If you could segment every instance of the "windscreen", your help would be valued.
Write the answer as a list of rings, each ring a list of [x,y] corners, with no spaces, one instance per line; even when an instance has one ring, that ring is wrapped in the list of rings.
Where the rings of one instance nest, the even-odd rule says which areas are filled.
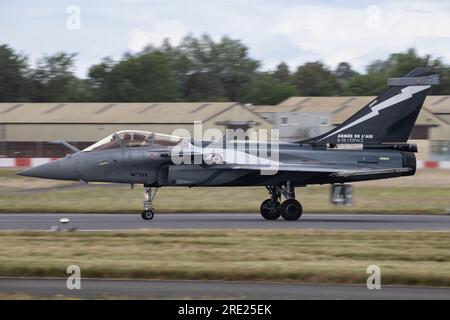
[[[104,150],[109,149],[120,148],[120,146],[115,134],[113,134],[99,141],[83,150],[84,151],[89,151]]]
[[[172,147],[178,144],[183,140],[181,137],[150,132],[133,130],[127,131],[120,131],[107,137],[103,139],[83,150],[84,151],[92,151],[119,148],[122,146],[127,147],[152,147],[156,148],[160,147],[163,148]]]

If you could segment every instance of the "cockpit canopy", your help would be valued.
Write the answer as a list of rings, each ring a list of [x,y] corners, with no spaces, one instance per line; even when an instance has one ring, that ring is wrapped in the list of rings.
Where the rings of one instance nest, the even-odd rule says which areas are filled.
[[[133,130],[126,130],[117,132],[106,137],[83,150],[84,151],[93,151],[111,149],[123,147],[145,147],[166,148],[175,146],[183,141],[183,137],[161,134],[152,132]]]

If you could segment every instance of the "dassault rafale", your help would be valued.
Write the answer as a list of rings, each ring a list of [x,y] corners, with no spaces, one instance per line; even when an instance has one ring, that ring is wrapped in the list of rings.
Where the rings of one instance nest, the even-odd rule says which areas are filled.
[[[388,89],[348,119],[330,131],[310,139],[296,142],[260,142],[248,140],[239,141],[223,139],[216,141],[199,141],[194,139],[133,130],[116,132],[83,150],[79,150],[66,142],[58,141],[73,151],[64,158],[20,171],[19,175],[49,179],[136,184],[143,184],[145,192],[143,219],[151,220],[155,213],[153,202],[157,188],[166,186],[175,187],[235,187],[258,186],[266,187],[270,197],[261,203],[261,216],[268,220],[275,220],[281,216],[286,220],[297,220],[301,217],[303,209],[295,194],[295,187],[319,184],[337,184],[414,175],[416,170],[416,158],[417,146],[407,142],[427,94],[432,86],[439,83],[438,75],[425,68],[417,68],[403,77],[388,79]],[[200,161],[190,161],[200,156]]]

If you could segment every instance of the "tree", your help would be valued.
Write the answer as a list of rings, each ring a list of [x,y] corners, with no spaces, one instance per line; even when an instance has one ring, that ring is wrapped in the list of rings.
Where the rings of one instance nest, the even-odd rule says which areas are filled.
[[[88,74],[88,78],[87,82],[89,86],[93,96],[93,101],[107,101],[108,95],[107,89],[106,87],[108,83],[108,78],[114,65],[113,59],[107,57],[102,60],[101,63],[94,65],[89,68]]]
[[[81,79],[74,77],[69,84],[69,89],[66,94],[62,101],[73,102],[87,102],[96,101],[95,96],[91,89],[89,81],[85,79]]]
[[[449,72],[449,68],[443,65],[443,64],[440,58],[432,59],[430,55],[419,56],[416,51],[416,50],[412,48],[403,53],[399,53],[391,54],[387,61],[385,63],[387,67],[385,71],[389,77],[400,77],[405,75],[416,67],[427,67],[434,71],[440,75],[440,86],[434,86],[430,89],[432,94],[442,94],[449,93],[450,85]]]
[[[30,97],[33,102],[57,102],[68,101],[69,97],[74,95],[71,92],[72,86],[77,80],[77,79],[73,72],[75,54],[69,54],[62,52],[51,56],[47,56],[38,61],[37,66],[31,73],[32,89],[31,87]]]
[[[305,96],[333,96],[340,93],[340,86],[336,77],[333,73],[320,62],[310,62],[298,67],[298,68],[293,77],[293,82],[299,94]]]
[[[181,44],[176,49],[176,54],[171,56],[175,59],[173,65],[175,67],[174,71],[178,78],[185,101],[219,101],[226,100],[225,86],[221,78],[220,72],[217,66],[217,59],[214,55],[214,42],[209,36],[205,35],[198,39],[188,34],[183,40]]]
[[[443,66],[435,66],[434,69],[440,76],[440,84],[437,86],[432,86],[431,91],[432,94],[445,95],[446,95],[450,94],[450,68],[442,65]]]
[[[91,67],[89,73],[89,81],[94,91],[100,96],[102,101],[134,102],[149,101],[172,101],[177,99],[178,95],[177,87],[171,71],[168,57],[163,53],[157,50],[151,51],[147,50],[135,55],[126,55],[122,60],[115,64],[108,60],[104,60],[101,64]]]
[[[358,75],[351,78],[348,81],[345,85],[343,92],[344,95],[359,96],[363,96],[378,95],[382,92],[387,88],[387,80],[385,75],[379,72],[373,72],[363,75]]]
[[[412,48],[403,53],[395,53],[391,54],[387,60],[381,62],[381,63],[376,71],[385,73],[388,77],[401,77],[405,75],[412,70],[417,67],[433,67],[433,61],[431,60],[429,55],[422,57],[418,56],[416,50]],[[374,66],[369,65],[368,69],[368,73],[374,72]]]
[[[418,67],[426,67],[432,69],[440,75],[441,81],[440,86],[434,86],[430,89],[432,94],[446,94],[450,93],[450,79],[449,68],[443,65],[441,59],[431,59],[430,55],[420,56],[417,54],[416,50],[411,48],[404,52],[391,54],[386,60],[376,60],[367,66],[367,74],[353,77],[345,85],[344,93],[350,95],[376,95],[386,89],[387,85],[387,79],[391,77],[401,77]]]
[[[169,50],[172,60],[172,66],[180,84],[186,100],[222,100],[241,101],[246,95],[251,86],[256,74],[259,63],[248,56],[248,49],[237,40],[233,40],[227,37],[222,38],[220,42],[214,42],[207,34],[198,39],[190,35],[183,39],[182,43],[175,49]]]
[[[233,101],[241,101],[245,96],[251,87],[256,75],[256,72],[260,64],[258,61],[251,59],[248,55],[248,48],[242,44],[239,40],[233,40],[227,37],[223,37],[220,43],[213,45],[212,49],[214,65],[214,72],[217,72],[224,87],[226,99]]]
[[[291,73],[287,64],[283,62],[279,63],[281,64],[278,64],[273,74],[274,79],[275,79],[283,83],[291,83],[292,77]]]
[[[260,63],[249,56],[248,48],[239,41],[225,37],[216,42],[208,35],[197,37],[188,34],[179,45],[173,46],[167,38],[159,48],[149,44],[142,51],[135,54],[127,53],[118,61],[107,58],[89,68],[88,79],[80,79],[74,73],[76,54],[62,52],[41,58],[34,67],[29,66],[27,57],[16,52],[7,45],[0,45],[0,101],[64,102],[77,101],[224,101],[251,102],[257,104],[275,104],[292,95],[327,96],[340,94],[349,95],[377,95],[386,89],[388,77],[401,77],[417,67],[429,67],[440,75],[440,85],[431,87],[431,94],[450,94],[450,68],[439,58],[433,58],[429,55],[420,56],[415,49],[409,49],[404,52],[394,53],[383,60],[375,60],[367,66],[365,74],[358,74],[347,61],[339,63],[335,71],[331,71],[320,62],[311,62],[300,65],[293,74],[286,63],[280,62],[273,71],[263,72],[259,70]]]
[[[28,70],[27,59],[25,56],[15,53],[13,49],[6,45],[0,45],[0,102],[9,102],[24,101],[28,100],[27,95],[27,91],[29,84],[27,77]]]
[[[261,73],[257,78],[251,89],[249,91],[248,95],[245,100],[245,102],[249,102],[253,104],[262,105],[275,105],[288,98],[296,95],[296,90],[294,86],[290,84],[281,81],[275,77],[275,74]]]
[[[337,67],[335,73],[336,76],[340,81],[345,82],[357,75],[358,75],[358,72],[354,71],[351,66],[348,62],[340,62]]]

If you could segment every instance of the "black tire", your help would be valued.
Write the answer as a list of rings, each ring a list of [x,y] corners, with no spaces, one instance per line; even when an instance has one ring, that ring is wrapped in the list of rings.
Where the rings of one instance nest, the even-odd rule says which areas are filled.
[[[267,199],[262,203],[260,208],[260,212],[264,219],[269,220],[275,220],[279,218],[280,216],[280,204],[278,201],[274,201],[271,199]]]
[[[298,220],[301,217],[302,213],[302,207],[300,203],[297,200],[293,199],[288,199],[281,204],[280,211],[281,215],[285,220],[292,221]]]
[[[147,220],[152,220],[154,216],[154,210],[152,209],[148,210],[144,210],[141,215],[142,217],[142,219]]]

